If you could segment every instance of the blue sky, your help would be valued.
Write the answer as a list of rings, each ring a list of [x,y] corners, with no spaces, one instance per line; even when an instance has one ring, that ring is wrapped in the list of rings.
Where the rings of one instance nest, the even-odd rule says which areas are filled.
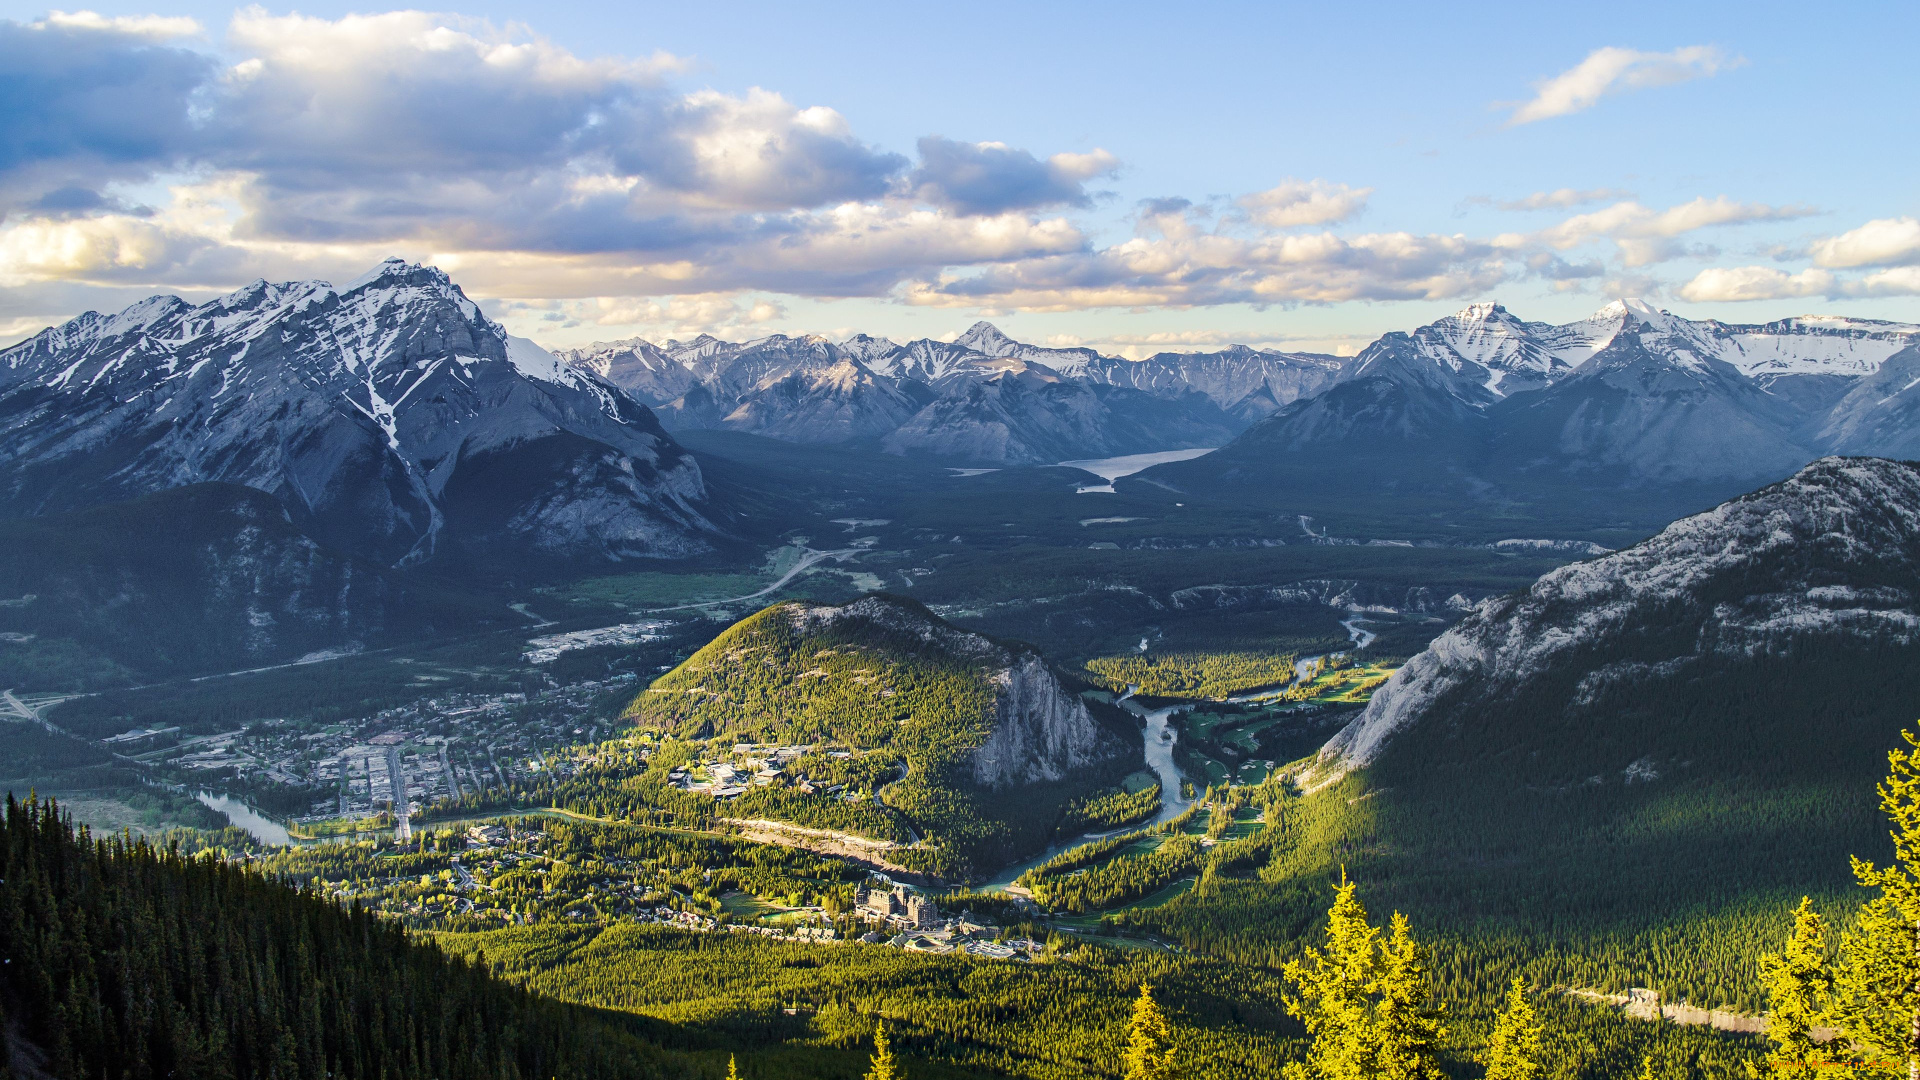
[[[10,340],[88,307],[110,309],[157,290],[201,298],[260,276],[346,278],[387,252],[440,263],[513,328],[555,345],[626,336],[803,332],[946,336],[988,316],[1018,337],[1131,353],[1241,341],[1341,351],[1486,298],[1527,317],[1566,321],[1630,293],[1691,316],[1751,322],[1814,310],[1920,322],[1920,206],[1910,50],[1920,16],[1914,5],[1839,5],[1813,16],[1790,5],[1102,5],[468,4],[439,16],[313,3],[297,9],[136,3],[93,5],[88,15],[0,3],[0,157],[0,339]]]

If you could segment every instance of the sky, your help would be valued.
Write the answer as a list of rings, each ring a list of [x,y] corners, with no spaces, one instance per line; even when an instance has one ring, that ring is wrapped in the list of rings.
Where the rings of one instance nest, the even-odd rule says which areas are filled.
[[[385,10],[325,2],[295,8],[146,0],[61,11],[0,0],[0,344],[90,309],[112,311],[159,291],[203,301],[259,278],[349,280],[390,254],[440,266],[509,329],[555,347],[622,338],[756,337],[772,333],[949,338],[983,317],[1023,340],[1130,355],[1244,344],[1341,353],[1486,299],[1529,319],[1570,322],[1624,295],[1689,316],[1750,323],[1812,312],[1920,322],[1920,75],[1909,62],[1920,6],[1740,4],[1085,4],[465,3],[456,11]]]

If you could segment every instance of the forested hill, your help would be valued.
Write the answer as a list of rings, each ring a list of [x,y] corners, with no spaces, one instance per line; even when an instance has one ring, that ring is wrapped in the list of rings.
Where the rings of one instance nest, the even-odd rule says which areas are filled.
[[[691,1062],[646,1040],[639,1017],[616,1018],[528,994],[360,909],[344,910],[317,895],[297,891],[241,866],[159,852],[141,842],[97,841],[75,831],[51,803],[19,803],[9,796],[0,853],[0,998],[13,1073],[58,1077],[185,1077],[283,1080],[637,1078],[687,1075]]]
[[[743,620],[637,696],[625,715],[644,728],[676,734],[682,739],[805,744],[840,749],[898,779],[884,786],[883,801],[923,839],[914,852],[925,868],[956,875],[1044,847],[1066,799],[1085,794],[1089,784],[1111,784],[1129,769],[1130,720],[1072,694],[1039,653],[954,627],[911,600],[877,594],[841,606],[781,603]]]

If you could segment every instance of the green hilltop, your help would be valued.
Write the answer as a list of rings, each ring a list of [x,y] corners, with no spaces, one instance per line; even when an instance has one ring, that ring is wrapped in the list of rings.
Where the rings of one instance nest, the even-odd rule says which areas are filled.
[[[739,622],[637,695],[622,717],[640,729],[684,740],[813,746],[798,765],[812,780],[853,789],[872,784],[875,810],[898,824],[869,826],[913,839],[889,857],[900,864],[949,877],[969,877],[1044,846],[1070,803],[1113,786],[1132,768],[1130,721],[1118,710],[1074,695],[1034,649],[958,629],[911,600],[876,594],[844,605],[779,603]],[[741,799],[741,817],[751,808],[805,825],[822,824],[824,805],[848,796],[817,793],[780,799],[754,791]]]

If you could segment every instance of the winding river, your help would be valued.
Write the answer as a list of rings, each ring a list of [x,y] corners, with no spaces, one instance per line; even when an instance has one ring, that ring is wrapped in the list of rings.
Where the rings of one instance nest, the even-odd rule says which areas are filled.
[[[1042,864],[1068,849],[1124,833],[1139,831],[1172,819],[1187,809],[1193,801],[1184,797],[1182,790],[1183,778],[1174,760],[1177,731],[1170,723],[1172,716],[1187,705],[1172,706],[1150,711],[1128,702],[1132,691],[1116,702],[1144,718],[1143,745],[1144,764],[1159,778],[1161,789],[1161,809],[1150,822],[1118,829],[1087,833],[1052,846],[1036,856],[1001,870],[992,882],[975,887],[981,892],[1006,891],[1027,870]]]

